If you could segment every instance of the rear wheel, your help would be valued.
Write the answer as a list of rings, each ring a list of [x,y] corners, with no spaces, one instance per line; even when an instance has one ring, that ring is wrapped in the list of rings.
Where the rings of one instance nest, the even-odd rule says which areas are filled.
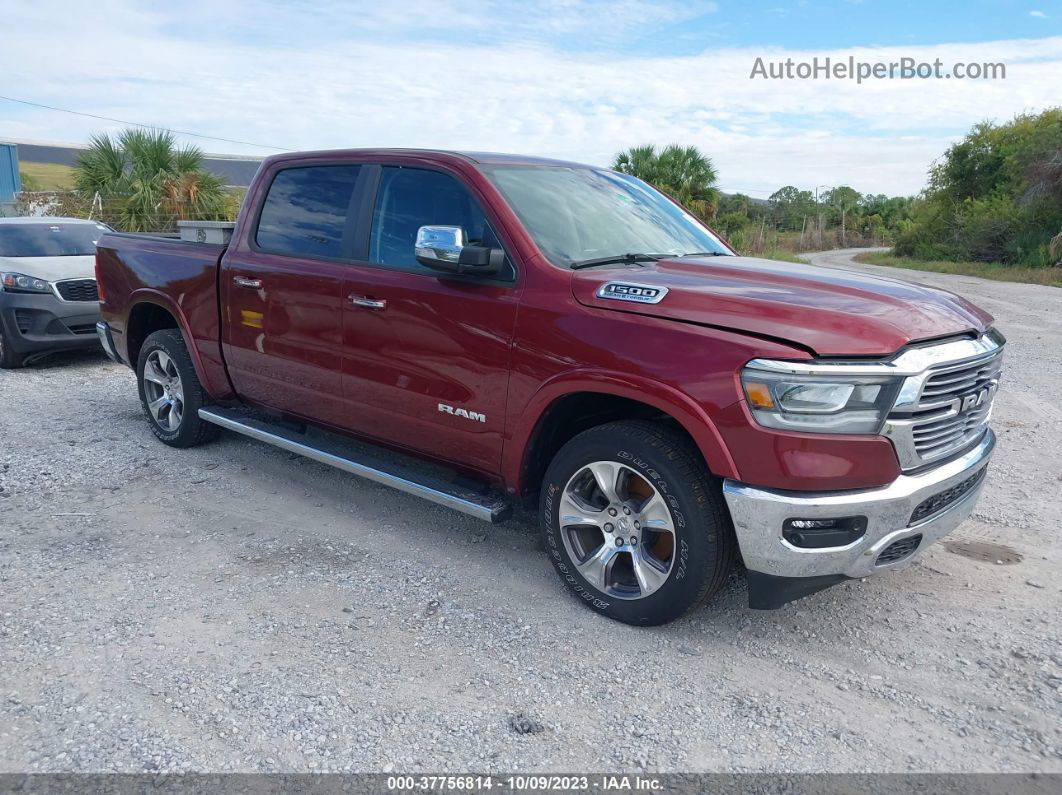
[[[165,329],[153,333],[145,340],[138,359],[137,372],[140,398],[152,432],[163,442],[174,447],[192,447],[214,438],[218,432],[218,427],[199,419],[198,409],[207,403],[207,396],[199,381],[182,336],[177,329]]]
[[[23,366],[23,357],[16,352],[6,338],[2,325],[0,323],[0,368],[5,369],[14,369]]]
[[[626,421],[597,426],[574,437],[558,452],[547,472],[542,491],[541,520],[547,551],[565,586],[593,610],[629,624],[654,625],[672,621],[713,595],[723,584],[733,564],[736,545],[723,504],[719,482],[711,476],[687,438],[662,425],[642,421]]]

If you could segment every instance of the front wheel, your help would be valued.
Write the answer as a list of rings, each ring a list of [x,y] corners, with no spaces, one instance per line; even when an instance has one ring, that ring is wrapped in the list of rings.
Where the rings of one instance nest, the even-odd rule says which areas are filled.
[[[181,448],[195,446],[215,437],[218,432],[218,427],[199,418],[198,411],[206,402],[208,398],[199,381],[181,333],[174,328],[153,332],[145,341],[140,352],[136,370],[141,401],[150,427],[155,436],[168,445]]]
[[[559,451],[548,468],[541,496],[540,516],[547,551],[565,586],[590,608],[622,622],[641,626],[668,623],[709,598],[721,587],[733,565],[736,546],[718,481],[711,476],[687,438],[663,425],[644,421],[628,421],[603,424],[575,436]]]

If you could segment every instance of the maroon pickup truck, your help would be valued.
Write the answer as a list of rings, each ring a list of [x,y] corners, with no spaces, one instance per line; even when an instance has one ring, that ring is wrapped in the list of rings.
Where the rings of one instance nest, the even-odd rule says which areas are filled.
[[[995,441],[988,424],[1005,341],[987,314],[948,292],[853,272],[743,257],[681,206],[632,176],[586,165],[496,154],[398,150],[353,150],[291,154],[270,158],[261,166],[227,246],[107,233],[98,243],[97,270],[102,316],[98,334],[109,356],[134,368],[149,426],[159,440],[176,447],[196,446],[226,428],[496,523],[507,517],[514,502],[536,504],[547,553],[566,587],[595,611],[632,624],[658,624],[674,619],[717,592],[739,558],[747,570],[750,606],[768,610],[841,581],[898,569],[969,516],[978,498]]]

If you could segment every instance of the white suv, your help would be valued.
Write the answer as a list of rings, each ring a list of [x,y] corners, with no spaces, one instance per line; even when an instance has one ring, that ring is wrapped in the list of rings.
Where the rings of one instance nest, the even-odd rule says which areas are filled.
[[[0,218],[0,368],[17,368],[28,360],[54,351],[95,347],[99,345],[95,325],[99,318],[98,294],[94,271],[96,242],[103,233],[111,230],[104,224],[80,219],[48,217]]]

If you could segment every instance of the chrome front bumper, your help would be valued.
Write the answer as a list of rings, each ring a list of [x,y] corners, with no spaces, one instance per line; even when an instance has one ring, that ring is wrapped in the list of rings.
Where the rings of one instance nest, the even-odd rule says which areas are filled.
[[[745,565],[750,573],[767,576],[750,579],[750,583],[795,578],[814,578],[819,587],[804,587],[801,596],[848,578],[859,578],[904,567],[923,549],[946,535],[970,515],[984,486],[983,476],[960,498],[913,524],[911,515],[924,501],[968,480],[988,465],[995,443],[995,434],[988,428],[979,443],[959,457],[920,474],[899,476],[892,484],[876,489],[818,494],[764,489],[726,479],[723,488]],[[782,528],[786,518],[821,519],[863,515],[868,520],[864,536],[845,546],[813,549],[795,547],[782,536]],[[914,553],[894,562],[878,563],[880,554],[897,541],[922,535]]]

